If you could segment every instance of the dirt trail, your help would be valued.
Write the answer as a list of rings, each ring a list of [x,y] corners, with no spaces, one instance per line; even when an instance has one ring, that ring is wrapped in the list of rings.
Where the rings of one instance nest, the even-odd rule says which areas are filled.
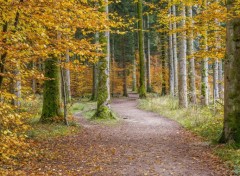
[[[74,136],[62,138],[58,140],[47,141],[42,144],[43,148],[49,152],[53,153],[51,158],[46,157],[31,167],[31,171],[28,171],[29,175],[81,175],[122,176],[141,176],[145,175],[158,176],[215,176],[230,175],[230,172],[225,168],[223,163],[216,157],[212,155],[209,147],[203,143],[195,136],[183,129],[180,125],[175,122],[160,116],[154,113],[144,111],[137,108],[137,101],[134,99],[115,99],[112,104],[112,109],[119,115],[122,120],[120,124],[109,126],[100,125],[87,121],[78,114],[77,115],[80,119],[81,124],[85,127],[81,133]]]

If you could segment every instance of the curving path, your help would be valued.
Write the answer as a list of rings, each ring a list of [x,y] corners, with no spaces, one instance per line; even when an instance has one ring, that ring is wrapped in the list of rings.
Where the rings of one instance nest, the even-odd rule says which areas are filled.
[[[51,154],[43,158],[36,163],[30,163],[29,170],[25,168],[27,175],[71,175],[118,176],[142,176],[146,175],[155,176],[218,176],[231,175],[230,172],[219,159],[212,154],[209,146],[197,137],[183,129],[179,124],[175,122],[160,116],[154,113],[144,111],[137,108],[137,100],[131,99],[115,99],[112,104],[112,108],[122,119],[120,124],[106,126],[93,123],[85,120],[80,114],[76,114],[84,128],[80,133],[73,136],[66,137],[43,142],[41,146],[45,152]]]

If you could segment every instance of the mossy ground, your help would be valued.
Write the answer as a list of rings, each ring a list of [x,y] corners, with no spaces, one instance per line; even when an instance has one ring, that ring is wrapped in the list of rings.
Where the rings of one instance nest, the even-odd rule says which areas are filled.
[[[119,123],[119,119],[115,113],[111,111],[111,118],[98,118],[98,116],[96,116],[97,102],[86,100],[88,99],[86,99],[79,102],[74,103],[70,109],[71,113],[77,115],[77,113],[79,113],[86,119],[98,123],[106,125],[114,125]]]
[[[174,98],[169,96],[164,97],[152,98],[143,99],[139,100],[139,108],[146,110],[155,112],[160,114],[165,117],[172,119],[180,123],[184,127],[201,136],[207,141],[210,141],[212,145],[214,153],[221,157],[229,165],[234,168],[234,173],[240,174],[240,150],[235,149],[235,147],[231,145],[218,145],[217,143],[221,135],[223,127],[223,107],[219,106],[214,108],[213,106],[206,107],[196,106],[192,106],[186,109],[180,108],[178,106],[178,100]]]

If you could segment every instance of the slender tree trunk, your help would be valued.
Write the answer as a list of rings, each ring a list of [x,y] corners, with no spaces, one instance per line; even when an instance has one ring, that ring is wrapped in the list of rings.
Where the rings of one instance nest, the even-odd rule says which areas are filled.
[[[115,40],[113,35],[112,46],[112,50],[111,54],[112,58],[112,64],[111,71],[112,77],[111,84],[111,88],[112,98],[114,95],[115,81]]]
[[[215,101],[215,100],[219,99],[219,91],[218,87],[219,89],[218,84],[218,59],[215,59],[213,65],[213,89],[214,103]]]
[[[224,94],[223,79],[223,60],[220,60],[218,64],[218,82],[219,92],[219,96],[222,100],[224,98]]]
[[[204,58],[203,59],[202,64],[202,68],[201,73],[202,71],[201,89],[201,97],[202,105],[209,105],[209,93],[208,76],[208,58],[206,57]],[[208,50],[208,34],[207,29],[205,29],[204,34],[204,40],[203,44],[205,48],[204,49],[206,53]],[[204,0],[204,3],[203,6],[205,10],[207,7],[207,0]],[[204,22],[205,28],[207,28],[207,26],[206,22]]]
[[[104,33],[100,33],[99,36],[99,41],[101,44],[105,44],[105,46],[103,46],[102,51],[106,56],[104,57],[100,57],[99,62],[99,66],[98,89],[97,106],[97,110],[93,118],[97,118],[104,119],[114,118],[114,116],[110,108],[110,80],[109,76],[110,62],[110,33],[111,32],[107,31]],[[106,5],[105,10],[107,14],[108,12],[108,5]],[[106,3],[108,3],[108,0],[105,0]]]
[[[46,60],[45,63],[45,77],[49,79],[44,81],[44,85],[43,102],[42,114],[40,120],[40,122],[44,123],[63,122],[64,122],[64,119],[61,113],[60,98],[60,70],[58,65],[58,60],[56,57],[52,56],[52,57]]]
[[[146,88],[145,71],[145,66],[144,49],[144,43],[143,26],[143,9],[142,4],[143,6],[143,0],[138,0],[138,5],[137,3],[138,9],[138,20],[139,18],[138,25],[138,31],[139,45],[139,49],[140,67],[140,83],[139,94],[140,98],[145,98],[146,96]]]
[[[162,81],[163,79],[162,86],[162,95],[167,95],[168,93],[168,87],[167,83],[169,82],[168,79],[168,62],[169,58],[168,57],[168,40],[167,35],[166,33],[162,33]]]
[[[214,102],[215,104],[215,100],[219,99],[219,92],[218,81],[219,83],[218,76],[218,70],[219,62],[219,58],[215,58],[213,66],[213,90]],[[220,46],[219,40],[220,42],[220,37],[217,31],[218,27],[219,25],[220,27],[220,24],[216,18],[215,21],[217,28],[215,33],[216,43],[216,49],[219,50],[221,45]],[[214,0],[217,2],[218,4],[218,0]]]
[[[16,68],[13,73],[14,75],[13,81],[14,85],[13,84],[14,88],[13,86],[14,91],[14,95],[17,97],[14,100],[14,105],[18,107],[20,107],[21,103],[20,104],[21,94],[21,80],[20,65],[20,61],[18,61],[16,67]]]
[[[67,103],[70,103],[71,101],[71,79],[70,72],[69,68],[66,68],[65,70],[66,84],[66,91],[65,89],[66,93],[66,97]],[[69,63],[70,62],[69,49],[67,49],[66,54],[66,63]]]
[[[97,100],[98,88],[98,63],[99,62],[93,64],[93,82],[92,91],[92,95],[91,99],[92,101],[96,101]],[[95,36],[95,41],[98,45],[99,43],[99,33],[96,33]]]
[[[61,81],[62,89],[63,93],[62,91],[63,98],[63,102],[64,112],[63,116],[65,125],[67,125],[68,127],[69,123],[68,125],[67,115],[68,111],[67,113],[67,93],[66,88],[67,88],[66,86],[67,84],[64,78],[65,78],[64,75],[64,69],[62,68],[60,69],[61,73]],[[66,74],[66,69],[65,72]]]
[[[188,41],[187,39],[188,45],[187,49],[188,51],[188,56],[190,56],[189,67],[190,65],[189,71],[190,85],[189,89],[190,88],[189,92],[190,96],[190,102],[194,104],[196,104],[196,83],[195,76],[196,78],[195,65],[195,59],[193,55],[194,47],[193,31],[191,29],[188,34]],[[193,20],[192,22],[193,15],[192,10],[192,6],[188,6],[187,9],[188,16],[190,19],[190,26],[193,27]]]
[[[0,77],[0,89],[1,91],[3,80],[4,75],[3,77],[3,75],[5,71],[5,61],[7,56],[7,52],[5,51],[4,53],[0,55],[0,60],[1,58],[0,63],[0,74],[1,72]],[[8,31],[8,24],[6,21],[3,26],[3,28],[2,32],[4,33]],[[6,39],[3,39],[2,43],[4,43],[2,44],[6,43]]]
[[[185,108],[189,107],[188,106],[187,87],[187,72],[186,55],[186,33],[185,31],[181,31],[179,35],[179,50],[180,48],[179,55],[179,106]],[[183,19],[180,24],[180,25],[183,29],[185,26],[185,16],[186,18],[185,11],[185,6],[182,2],[180,7],[181,9],[181,16]]]
[[[173,36],[170,32],[169,34],[169,43],[168,41],[169,47],[169,77],[170,93],[171,96],[174,96],[174,66],[173,51]],[[172,23],[170,20],[169,26],[169,30],[171,33],[172,29]],[[171,17],[171,9],[170,7],[169,11],[170,19]]]
[[[224,124],[223,133],[220,142],[226,143],[229,142],[234,142],[238,144],[237,146],[239,147],[240,141],[240,85],[240,71],[239,73],[240,64],[240,18],[235,18],[227,21],[227,50],[225,64],[225,71],[224,75],[225,83],[225,90],[224,101],[225,99],[224,108]],[[227,5],[228,11],[230,11],[236,1],[237,0],[228,0]]]
[[[173,22],[173,32],[174,30],[173,37],[173,52],[174,68],[174,88],[175,86],[174,95],[177,96],[178,96],[178,63],[177,48],[177,36],[176,32],[177,26],[176,22]],[[174,17],[176,17],[176,7],[174,4],[172,7],[172,12]]]
[[[125,56],[126,58],[125,51],[125,44],[124,46],[125,42],[125,37],[123,34],[122,39],[122,58],[123,74],[123,96],[127,97],[128,96],[127,87],[127,71],[126,64],[126,60]]]
[[[137,91],[137,78],[136,74],[137,70],[136,72],[137,68],[136,67],[136,57],[134,44],[133,44],[132,48],[133,58],[132,56],[133,61],[132,59],[133,69],[132,73],[133,71],[132,76],[132,91]]]
[[[147,15],[147,27],[148,31],[147,36],[147,61],[146,65],[147,63],[146,67],[147,69],[146,68],[147,72],[147,92],[151,92],[152,91],[151,84],[151,45],[150,41],[151,43],[150,36],[150,28],[149,15]]]
[[[165,96],[167,94],[166,81],[166,75],[165,77],[167,68],[166,65],[166,56],[167,54],[165,48],[166,47],[165,44],[165,37],[164,35],[166,34],[162,33],[160,34],[161,36],[161,54],[162,52],[161,56],[162,74],[162,96]]]
[[[37,83],[35,78],[33,78],[32,81],[32,90],[33,94],[37,94],[36,93],[37,89],[36,91],[37,87]],[[32,63],[32,69],[35,70],[36,70],[36,63],[34,60]]]

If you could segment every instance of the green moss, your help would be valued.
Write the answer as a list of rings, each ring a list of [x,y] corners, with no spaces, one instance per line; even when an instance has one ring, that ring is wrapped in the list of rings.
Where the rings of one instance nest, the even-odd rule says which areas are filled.
[[[44,83],[43,102],[42,114],[40,120],[40,122],[45,123],[52,123],[56,122],[63,123],[64,121],[63,114],[62,116],[60,105],[60,81],[59,77],[60,71],[58,65],[57,66],[58,59],[54,57],[50,58],[45,61],[45,76],[47,79]]]

